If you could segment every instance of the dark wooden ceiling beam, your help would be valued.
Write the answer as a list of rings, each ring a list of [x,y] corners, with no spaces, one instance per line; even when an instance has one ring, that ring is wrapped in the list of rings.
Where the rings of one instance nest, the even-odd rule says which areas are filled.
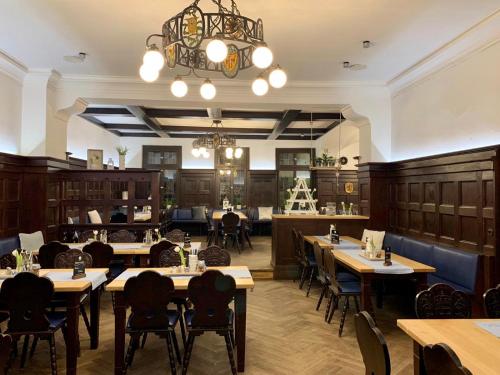
[[[322,112],[324,113],[313,112],[312,115],[312,119],[313,121],[324,120],[339,120],[340,116],[343,120],[344,118],[341,113],[337,112]],[[310,121],[311,119],[311,113],[306,112],[302,112],[298,117],[297,115],[296,121]]]
[[[284,134],[303,134],[310,135],[312,129],[308,128],[287,128],[281,133]],[[316,134],[323,134],[326,132],[326,128],[313,128],[312,131],[313,135]]]
[[[82,115],[97,116],[115,116],[134,117],[134,116],[130,111],[125,108],[101,107],[89,107],[82,113]]]
[[[169,134],[163,129],[161,124],[155,119],[148,116],[145,112],[143,108],[136,106],[128,106],[127,109],[137,118],[144,122],[146,126],[160,137],[167,138],[169,137]]]
[[[279,140],[297,140],[310,141],[311,139],[311,138],[307,136],[303,136],[305,137],[295,135],[291,136],[284,136],[282,135],[277,138]],[[319,138],[321,136],[317,135],[313,135],[312,140],[315,140]]]
[[[231,136],[236,139],[261,139],[263,140],[267,139],[267,135],[247,134],[235,134]],[[195,138],[199,137],[200,134],[196,133],[172,133],[170,134],[171,138]]]
[[[278,120],[282,118],[283,112],[256,111],[249,111],[227,110],[222,110],[222,119],[249,120]]]
[[[96,118],[92,115],[88,115],[84,113],[83,113],[79,115],[79,116],[85,119],[93,124],[98,126],[109,131],[113,134],[120,136],[120,134],[118,131],[114,130],[106,129],[105,125],[107,125],[105,123]]]
[[[117,124],[103,123],[103,127],[108,130],[121,130],[125,131],[130,130],[142,130],[146,131],[150,129],[147,125],[137,124]]]
[[[299,110],[286,110],[282,115],[281,119],[275,123],[275,125],[272,132],[268,137],[269,140],[274,140],[278,138],[283,132],[292,122],[296,120],[301,111]]]
[[[143,132],[145,133],[139,132],[133,132],[129,133],[125,132],[120,132],[120,136],[123,137],[161,137],[157,134],[152,132]]]
[[[215,128],[206,127],[182,126],[161,125],[165,131],[172,132],[185,132],[190,133],[197,132],[202,133],[213,132]],[[230,134],[235,133],[255,133],[270,134],[272,131],[272,129],[250,128],[223,128],[222,133],[226,133]]]
[[[208,114],[206,109],[172,109],[150,108],[144,108],[144,111],[147,116],[151,118],[208,118]]]

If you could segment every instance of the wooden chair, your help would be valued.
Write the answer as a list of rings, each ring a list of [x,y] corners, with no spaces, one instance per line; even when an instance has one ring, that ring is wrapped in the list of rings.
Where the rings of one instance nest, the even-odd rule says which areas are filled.
[[[42,268],[54,268],[54,263],[55,258],[58,254],[69,250],[68,246],[57,241],[53,241],[48,243],[41,246],[39,250],[38,259],[39,263]]]
[[[339,329],[339,338],[342,334],[350,299],[353,298],[356,310],[359,314],[359,303],[358,299],[361,295],[361,286],[360,281],[348,281],[342,280],[337,277],[335,262],[334,256],[331,251],[324,252],[325,271],[327,272],[329,280],[330,297],[325,315],[325,317],[328,316],[327,322],[330,323],[334,313],[338,306],[340,299],[344,297],[343,309]]]
[[[298,246],[300,247],[299,251],[303,254],[306,271],[305,275],[307,278],[307,272],[309,273],[309,277],[308,288],[306,294],[307,298],[309,296],[312,284],[314,277],[317,273],[318,267],[314,255],[309,256],[306,252],[305,247],[305,242],[304,237],[301,231],[298,231]],[[304,281],[301,281],[300,288],[301,290],[305,279],[304,277]]]
[[[391,371],[390,357],[386,341],[381,331],[376,326],[375,322],[368,312],[362,311],[354,316],[356,334],[358,343],[363,359],[365,366],[365,375],[390,375]]]
[[[75,263],[80,257],[84,263],[86,268],[93,268],[93,259],[91,255],[78,249],[71,249],[57,255],[54,260],[54,268],[63,269],[73,269]],[[88,302],[89,293],[86,293],[81,296],[80,303],[80,312],[89,335],[91,337],[91,331],[90,322],[84,305]],[[58,307],[65,307],[66,303],[65,296],[59,293],[55,293],[52,301],[51,302],[51,306],[55,308]],[[32,348],[32,352],[34,353],[35,343]]]
[[[194,309],[186,311],[184,314],[187,326],[188,336],[187,345],[185,349],[182,371],[183,375],[187,374],[190,359],[193,348],[195,337],[203,334],[208,331],[214,332],[221,336],[224,336],[233,375],[237,374],[233,353],[234,341],[234,333],[233,326],[234,312],[229,308],[229,304],[233,301],[236,290],[236,285],[235,280],[231,276],[223,275],[220,271],[214,270],[210,270],[205,272],[200,276],[193,277],[188,284],[188,294],[190,301],[194,304]]]
[[[198,252],[198,259],[204,261],[207,267],[226,266],[230,266],[231,262],[231,257],[229,253],[225,250],[218,246],[214,245],[202,250]]]
[[[166,232],[165,239],[167,240],[174,243],[182,243],[184,242],[185,232],[179,229],[173,229],[173,230],[167,233]]]
[[[214,241],[215,243],[216,234],[215,230],[215,225],[212,219],[209,214],[208,210],[206,210],[205,213],[206,218],[207,222],[207,236],[206,240],[207,242],[207,246],[211,246]]]
[[[178,245],[167,240],[164,240],[150,247],[150,267],[166,267],[176,265],[176,266],[180,265],[180,258],[176,252],[178,259],[178,264],[174,264],[170,265],[166,264],[164,265],[160,265],[160,254],[164,251],[170,249],[174,250],[173,249]]]
[[[324,250],[316,240],[313,245],[313,252],[317,267],[318,272],[316,278],[321,284],[321,291],[319,299],[316,307],[316,311],[318,311],[321,305],[323,298],[328,294],[330,282],[325,269],[324,262]]]
[[[233,248],[235,244],[236,245],[239,253],[241,253],[241,245],[239,239],[239,229],[238,225],[240,221],[239,216],[233,212],[228,212],[222,216],[223,232],[223,248],[227,249],[227,243],[228,239],[232,239],[233,243]]]
[[[0,257],[0,268],[3,269],[11,268],[11,269],[15,270],[17,266],[17,264],[15,256],[11,254],[5,254],[1,256]]]
[[[6,333],[12,336],[13,342],[13,348],[17,347],[17,342],[21,336],[25,336],[23,345],[23,349],[21,359],[21,367],[23,367],[25,362],[29,343],[29,338],[32,334],[35,339],[45,339],[49,341],[52,374],[57,374],[57,370],[55,336],[55,332],[61,328],[65,329],[66,319],[66,314],[59,312],[46,312],[54,293],[54,286],[50,279],[43,277],[39,277],[31,273],[24,272],[18,274],[14,277],[3,282],[0,294],[0,298],[7,304],[10,316]]]
[[[500,284],[493,288],[489,289],[485,292],[483,296],[485,313],[488,318],[495,319],[500,319]]]
[[[108,238],[108,242],[113,243],[133,243],[137,241],[136,235],[132,232],[127,230],[122,229],[117,231],[110,234]]]
[[[4,370],[2,371],[6,374],[7,374],[10,356],[12,348],[12,338],[10,335],[6,335],[0,334],[0,368]]]
[[[443,343],[437,343],[439,344],[425,346],[423,350],[423,356],[425,369],[427,375],[473,375],[467,368],[463,367],[460,360],[453,350],[447,345]]]
[[[471,303],[468,295],[463,292],[456,290],[449,285],[440,283],[432,286],[428,289],[418,293],[415,300],[415,306],[416,314],[419,319],[463,319],[470,318],[471,314]]]
[[[92,260],[93,267],[98,268],[109,268],[114,256],[114,251],[112,246],[99,241],[94,241],[82,247],[83,252],[87,253],[91,256]]]
[[[132,277],[128,279],[124,287],[124,297],[127,304],[131,306],[131,314],[128,320],[126,331],[131,336],[125,361],[125,370],[131,366],[135,352],[139,345],[140,337],[148,333],[153,333],[166,340],[168,350],[170,367],[172,375],[176,373],[176,365],[173,350],[174,347],[180,363],[180,357],[178,345],[175,333],[175,327],[180,317],[178,311],[166,309],[175,292],[173,280],[166,276],[162,276],[156,272],[152,271],[144,271],[136,277]]]

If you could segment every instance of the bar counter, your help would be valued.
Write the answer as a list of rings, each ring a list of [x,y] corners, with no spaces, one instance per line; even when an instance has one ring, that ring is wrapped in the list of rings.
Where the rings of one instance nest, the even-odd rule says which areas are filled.
[[[274,269],[274,279],[292,279],[297,276],[298,270],[297,263],[293,246],[292,233],[292,227],[306,235],[325,235],[329,233],[330,224],[335,224],[340,235],[361,239],[363,231],[368,226],[369,217],[357,215],[322,215],[276,214],[272,216],[272,255],[271,264]]]

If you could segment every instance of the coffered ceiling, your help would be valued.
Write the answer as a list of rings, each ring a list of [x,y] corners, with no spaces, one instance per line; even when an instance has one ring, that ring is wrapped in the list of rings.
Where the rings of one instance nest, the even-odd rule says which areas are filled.
[[[244,110],[217,108],[201,109],[153,108],[134,106],[88,107],[80,116],[116,135],[123,137],[160,137],[183,138],[195,138],[200,135],[214,130],[211,126],[214,119],[222,120],[222,131],[238,139],[261,139],[304,140],[317,139],[340,124],[344,119],[340,112],[310,112],[294,109],[287,109],[282,111]]]
[[[316,0],[239,0],[241,14],[263,19],[265,37],[277,59],[288,72],[290,81],[337,81],[386,82],[452,40],[499,8],[499,0]],[[65,75],[136,76],[143,54],[145,36],[160,31],[163,22],[187,6],[190,1],[141,0],[1,0],[0,5],[0,50],[23,63],[29,68],[52,68]],[[88,58],[84,64],[72,64],[64,61],[64,55],[74,55],[81,51],[88,53]],[[367,65],[366,70],[354,71],[342,68],[342,61]],[[210,0],[200,0],[200,7],[214,10]],[[373,48],[363,49],[361,42],[367,39],[374,42]],[[255,70],[238,76],[243,79],[254,79]],[[173,74],[164,68],[163,78],[172,78]]]

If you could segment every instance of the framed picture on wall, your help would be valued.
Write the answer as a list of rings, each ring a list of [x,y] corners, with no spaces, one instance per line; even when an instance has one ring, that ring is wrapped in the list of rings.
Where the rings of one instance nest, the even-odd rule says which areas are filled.
[[[95,149],[88,149],[87,152],[87,169],[94,170],[102,170],[103,168],[103,150]]]

